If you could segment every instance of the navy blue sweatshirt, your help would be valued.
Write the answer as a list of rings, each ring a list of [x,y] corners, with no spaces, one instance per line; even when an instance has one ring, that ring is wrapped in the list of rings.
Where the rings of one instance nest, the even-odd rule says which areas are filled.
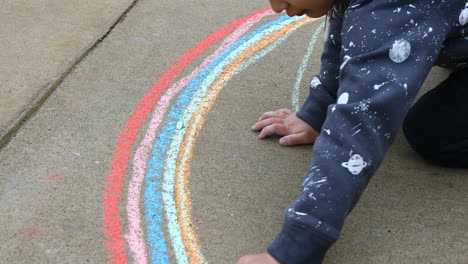
[[[314,155],[302,187],[302,191],[295,202],[286,209],[283,228],[273,243],[267,251],[282,264],[310,264],[321,263],[328,248],[338,239],[345,218],[356,204],[362,192],[381,163],[387,150],[392,143],[418,91],[433,65],[457,68],[468,66],[468,0],[350,0],[339,13],[336,8],[330,19],[330,30],[323,53],[320,74],[312,80],[309,97],[297,115],[320,133],[314,145]]]

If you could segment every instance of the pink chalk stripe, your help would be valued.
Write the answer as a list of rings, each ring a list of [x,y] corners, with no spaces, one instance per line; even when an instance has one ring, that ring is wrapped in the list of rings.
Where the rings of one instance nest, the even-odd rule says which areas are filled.
[[[147,264],[147,257],[143,230],[141,226],[141,211],[139,206],[141,194],[142,183],[144,178],[150,151],[158,129],[169,106],[172,99],[197,75],[223,51],[236,41],[256,23],[261,19],[266,16],[274,14],[270,8],[257,11],[247,17],[248,19],[245,23],[241,25],[227,38],[223,42],[219,48],[211,55],[204,60],[202,64],[195,69],[190,75],[186,76],[180,80],[167,91],[158,102],[157,107],[154,112],[145,136],[135,154],[133,163],[133,174],[129,183],[127,203],[128,227],[128,234],[125,235],[126,240],[133,255],[135,263],[140,264]]]
[[[172,80],[181,72],[185,69],[187,65],[213,45],[233,31],[251,17],[264,10],[260,10],[247,17],[242,18],[235,21],[216,31],[189,50],[166,70],[158,79],[153,86],[144,96],[136,108],[130,116],[125,126],[119,136],[111,161],[111,165],[106,179],[106,183],[103,193],[103,230],[105,238],[105,242],[108,252],[108,260],[112,263],[120,263],[124,264],[128,262],[122,231],[120,205],[124,192],[124,188],[125,176],[132,148],[143,124],[148,115],[159,100],[163,91],[167,88]]]

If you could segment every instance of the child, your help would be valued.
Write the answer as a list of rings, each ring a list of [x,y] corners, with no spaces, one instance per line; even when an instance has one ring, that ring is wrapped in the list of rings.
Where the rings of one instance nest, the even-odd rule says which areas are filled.
[[[285,10],[289,16],[306,14],[311,17],[320,17],[331,9],[329,31],[322,57],[321,73],[311,81],[310,94],[300,111],[296,113],[286,109],[265,113],[251,129],[257,131],[261,130],[260,139],[274,134],[282,136],[279,143],[284,146],[314,143],[314,155],[300,194],[295,202],[287,208],[282,230],[268,248],[267,253],[242,257],[238,263],[321,263],[328,248],[337,240],[345,218],[355,205],[368,182],[377,169],[401,126],[411,146],[426,159],[433,163],[445,166],[468,168],[468,78],[468,24],[468,0],[269,0],[276,13]],[[433,65],[440,65],[454,70],[450,77],[425,95],[410,109],[415,96]]]

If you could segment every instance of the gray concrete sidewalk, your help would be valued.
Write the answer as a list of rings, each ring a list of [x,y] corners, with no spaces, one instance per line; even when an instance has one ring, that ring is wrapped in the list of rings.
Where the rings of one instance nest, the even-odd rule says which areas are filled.
[[[108,32],[110,28],[131,5],[134,0],[110,0],[96,1],[82,0],[74,1],[66,0],[62,1],[54,0],[7,0],[2,2],[0,12],[0,147],[4,144],[11,135],[10,133],[18,128],[23,119],[27,118],[57,86],[70,70],[72,66],[81,60],[83,55],[89,50]]]
[[[127,120],[143,97],[162,73],[188,50],[212,32],[237,19],[267,6],[266,1],[225,1],[141,0],[98,46],[72,70],[47,100],[0,152],[0,263],[106,263],[108,255],[103,229],[103,194],[117,141]],[[209,263],[234,263],[241,255],[263,251],[279,230],[285,208],[296,196],[312,154],[310,146],[283,148],[278,145],[275,138],[261,141],[249,128],[262,112],[291,106],[291,89],[311,36],[319,24],[313,23],[297,30],[279,47],[230,80],[211,110],[196,142],[189,185],[192,199],[194,226],[199,238],[202,252]],[[430,166],[418,157],[400,135],[389,152],[384,163],[370,184],[361,201],[348,219],[340,240],[330,251],[324,263],[468,263],[468,174],[466,170],[454,170]],[[11,53],[0,58],[2,101],[17,106],[6,92],[17,93],[24,108],[66,70],[72,62],[98,38],[129,5],[131,1],[117,1],[87,2],[80,8],[70,2],[63,5],[67,12],[49,6],[50,1],[42,0],[42,9],[26,1],[8,1],[1,14],[0,21],[9,16],[9,32],[19,47],[13,47],[9,40],[0,39],[1,47],[12,46]],[[309,79],[319,68],[321,45],[317,44],[302,83],[301,100],[306,96]],[[126,203],[128,187],[133,167],[129,166],[124,178],[124,197],[120,206],[123,234],[128,234]],[[445,78],[447,72],[437,68],[430,75],[421,93],[429,89]],[[36,13],[21,16],[35,20],[23,20],[13,16],[18,5],[31,7]],[[179,77],[188,74],[216,48],[211,48],[187,68]],[[36,23],[39,29],[19,37],[13,32]],[[1,101],[1,120],[17,120],[21,114],[10,115]],[[40,39],[44,32],[65,34],[69,39],[59,34],[50,39]],[[140,133],[134,147],[130,149],[132,159],[143,137]],[[68,21],[68,28],[58,30],[56,21]],[[125,243],[125,252],[133,264],[135,257]],[[173,250],[169,245],[170,263],[176,263]],[[15,64],[14,57],[24,53],[24,59]],[[263,18],[260,25],[279,17]],[[25,53],[29,45],[32,53]]]

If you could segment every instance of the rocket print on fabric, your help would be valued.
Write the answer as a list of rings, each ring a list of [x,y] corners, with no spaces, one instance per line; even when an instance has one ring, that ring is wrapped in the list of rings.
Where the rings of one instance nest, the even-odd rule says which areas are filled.
[[[316,75],[311,81],[310,84],[310,88],[311,86],[314,90],[315,89],[320,85],[322,84],[320,80]]]
[[[341,164],[343,167],[348,169],[350,173],[354,175],[358,175],[364,168],[368,166],[368,163],[364,161],[362,157],[358,154],[355,154],[350,158],[348,162],[344,162]]]

